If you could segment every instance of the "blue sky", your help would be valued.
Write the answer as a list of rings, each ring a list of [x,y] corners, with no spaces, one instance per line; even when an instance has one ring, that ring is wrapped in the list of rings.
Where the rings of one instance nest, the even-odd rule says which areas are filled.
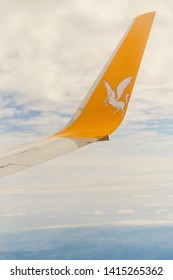
[[[110,137],[110,141],[90,145],[80,150],[14,175],[0,179],[0,232],[12,232],[17,230],[55,228],[100,225],[168,225],[173,225],[173,174],[172,170],[173,162],[173,97],[172,70],[173,48],[172,30],[173,22],[172,13],[173,5],[171,0],[164,2],[160,0],[147,1],[111,1],[94,0],[84,1],[75,0],[69,1],[40,1],[23,1],[21,2],[9,0],[0,5],[0,29],[1,43],[0,66],[0,129],[1,133],[0,150],[3,151],[54,133],[65,125],[79,105],[134,17],[144,12],[156,10],[156,16],[139,74],[126,117],[120,128]]]

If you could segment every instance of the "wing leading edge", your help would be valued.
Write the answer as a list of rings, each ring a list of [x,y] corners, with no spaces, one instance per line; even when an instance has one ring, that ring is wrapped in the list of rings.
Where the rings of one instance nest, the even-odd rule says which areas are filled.
[[[45,139],[33,144],[27,145],[13,151],[2,153],[0,156],[0,177],[6,176],[41,163],[79,148],[91,143],[102,140],[107,140],[109,139],[108,135],[118,128],[124,117],[136,78],[152,24],[156,12],[150,12],[136,17],[130,26],[122,39],[93,85],[71,120],[64,129]],[[132,77],[131,82],[125,87],[121,97],[117,100],[112,95],[109,101],[105,87],[105,80],[112,88],[116,89],[119,84],[128,77]]]

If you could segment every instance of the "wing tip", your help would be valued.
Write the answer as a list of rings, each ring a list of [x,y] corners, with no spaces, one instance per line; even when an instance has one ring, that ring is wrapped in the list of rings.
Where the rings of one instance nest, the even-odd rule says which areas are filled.
[[[147,18],[152,17],[150,18],[154,19],[156,12],[157,11],[150,11],[152,12],[147,12],[139,15],[136,17],[134,18],[137,19],[147,17]]]

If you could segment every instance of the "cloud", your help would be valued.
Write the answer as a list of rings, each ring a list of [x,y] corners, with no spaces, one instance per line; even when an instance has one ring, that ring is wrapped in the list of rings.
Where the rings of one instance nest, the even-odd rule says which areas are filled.
[[[0,217],[20,217],[25,216],[25,213],[23,212],[13,212],[11,213],[0,213]]]
[[[119,214],[134,214],[135,212],[135,210],[133,209],[121,209],[116,212]]]
[[[113,1],[100,1],[99,5],[97,0],[87,2],[76,0],[69,2],[65,1],[61,2],[53,1],[43,1],[41,6],[32,2],[24,1],[20,3],[17,1],[7,1],[5,6],[1,11],[1,20],[3,28],[1,32],[2,49],[1,50],[1,89],[10,90],[24,93],[24,97],[25,101],[43,98],[52,99],[60,102],[65,99],[68,92],[68,98],[73,99],[76,97],[80,100],[81,91],[86,92],[98,73],[115,46],[113,38],[118,40],[122,35],[126,20],[129,25],[130,18],[134,16],[130,15],[126,5]],[[164,81],[163,74],[157,72],[163,70],[163,66],[158,68],[153,62],[152,69],[146,65],[150,63],[150,53],[156,57],[155,53],[159,48],[154,48],[155,43],[154,38],[157,42],[163,36],[168,36],[164,28],[158,37],[158,24],[156,21],[155,30],[152,35],[154,39],[151,38],[153,45],[150,44],[151,51],[147,55],[143,71],[145,71],[144,79],[152,77],[158,80],[157,73],[161,76],[160,82]],[[167,53],[154,60],[155,61],[161,61],[169,58]],[[170,20],[171,14],[167,13],[167,20]],[[116,24],[115,21],[115,10],[119,11],[116,15]],[[115,9],[110,9],[110,5],[114,5]],[[163,49],[167,38],[163,42]],[[172,51],[168,54],[172,56]],[[13,40],[13,44],[9,43]]]
[[[105,215],[107,213],[104,211],[96,210],[92,213],[95,215]]]
[[[173,225],[173,221],[171,220],[158,220],[143,219],[139,220],[127,220],[111,222],[97,223],[89,223],[83,224],[85,223],[77,224],[73,224],[59,225],[41,226],[30,228],[26,228],[25,230],[35,230],[39,229],[40,230],[50,229],[54,229],[73,228],[80,228],[91,227],[106,226],[104,227],[111,226],[129,226],[127,225],[134,226],[147,226],[166,225]]]
[[[143,194],[145,195],[139,194],[141,195],[136,195],[133,197],[138,198],[143,198],[141,199],[146,198],[147,198],[147,199],[152,197],[153,196],[146,194],[148,195]]]

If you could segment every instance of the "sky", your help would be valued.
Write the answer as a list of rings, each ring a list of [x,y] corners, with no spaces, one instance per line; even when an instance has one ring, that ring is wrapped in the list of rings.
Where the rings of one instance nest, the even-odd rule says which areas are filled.
[[[134,17],[147,11],[156,11],[156,15],[147,46],[126,116],[120,128],[110,137],[110,141],[93,144],[28,170],[0,179],[0,233],[21,230],[45,229],[105,225],[173,225],[173,84],[172,80],[173,66],[173,37],[172,33],[173,21],[172,13],[173,7],[173,2],[169,0],[164,1],[112,0],[74,0],[68,1],[42,0],[34,1],[0,0],[0,130],[1,134],[0,151],[4,151],[52,134],[62,128],[70,119],[105,64]]]

